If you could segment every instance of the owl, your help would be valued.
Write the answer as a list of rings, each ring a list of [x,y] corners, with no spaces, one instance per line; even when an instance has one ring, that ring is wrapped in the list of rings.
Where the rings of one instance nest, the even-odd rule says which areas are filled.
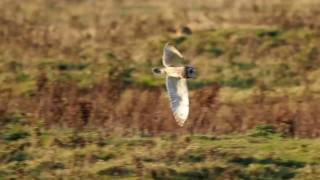
[[[179,126],[183,126],[188,117],[189,111],[189,99],[188,94],[187,79],[195,77],[195,70],[193,67],[184,65],[180,62],[179,64],[179,60],[183,59],[182,55],[174,46],[169,43],[166,43],[163,50],[162,63],[165,66],[160,68],[152,68],[153,73],[157,75],[166,75],[166,88],[168,92],[170,102],[170,106],[176,121]]]

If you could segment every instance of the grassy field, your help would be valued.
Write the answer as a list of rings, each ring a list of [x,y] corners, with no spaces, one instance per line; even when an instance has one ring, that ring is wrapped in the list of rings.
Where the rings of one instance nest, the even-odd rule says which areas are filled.
[[[99,0],[1,0],[0,6],[0,179],[113,179],[117,178],[150,179],[318,179],[320,158],[317,153],[320,147],[317,140],[320,136],[320,32],[320,2],[316,0],[293,0],[289,1],[273,0],[190,0],[186,1]],[[162,48],[166,42],[172,42],[186,58],[185,62],[197,68],[197,77],[189,81],[190,97],[190,115],[183,129],[177,126],[171,113],[163,78],[152,76],[151,67],[161,66]]]
[[[1,132],[0,163],[0,179],[123,179],[246,179],[318,179],[320,175],[320,158],[319,154],[320,144],[318,140],[286,138],[277,133],[269,126],[260,126],[245,134],[240,135],[236,134],[223,136],[203,135],[180,135],[179,132],[153,136],[139,135],[123,137],[106,135],[103,131],[88,130],[80,132],[68,129],[55,129],[47,130],[40,124],[35,127],[28,126],[26,121],[17,117],[14,122],[9,123]]]

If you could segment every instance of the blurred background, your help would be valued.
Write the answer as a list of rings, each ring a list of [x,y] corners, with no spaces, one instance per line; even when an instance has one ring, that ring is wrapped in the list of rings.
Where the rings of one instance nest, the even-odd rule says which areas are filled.
[[[80,144],[89,141],[92,137],[99,145],[105,137],[115,136],[128,137],[136,136],[181,135],[193,135],[197,134],[214,135],[245,133],[257,127],[290,137],[315,138],[320,136],[320,53],[320,0],[293,0],[289,1],[273,0],[190,0],[181,1],[169,0],[33,0],[0,0],[0,133],[4,142],[30,138],[27,142],[31,144],[43,143],[52,146],[64,147],[63,138],[53,138],[66,133],[71,143]],[[198,77],[189,81],[190,97],[190,116],[183,128],[178,127],[171,113],[165,87],[165,80],[152,74],[151,67],[161,66],[162,48],[166,42],[172,42],[184,55],[188,63],[197,68]],[[68,165],[56,163],[52,165],[53,159],[43,166],[50,169],[63,169]],[[27,157],[14,151],[13,156],[24,163]],[[120,173],[130,173],[123,169],[110,169]],[[81,140],[79,133],[95,132],[90,135],[84,134]],[[6,153],[4,162],[12,162]],[[25,148],[19,142],[16,148]],[[6,171],[0,169],[0,177]],[[133,163],[140,167],[138,160]],[[113,158],[107,154],[105,158]],[[50,133],[55,135],[49,138]]]

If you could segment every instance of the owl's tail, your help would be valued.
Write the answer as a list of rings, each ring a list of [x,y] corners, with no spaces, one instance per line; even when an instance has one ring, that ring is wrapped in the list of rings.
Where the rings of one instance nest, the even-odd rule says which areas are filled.
[[[160,75],[165,73],[164,69],[162,68],[152,68],[152,72],[156,75]]]

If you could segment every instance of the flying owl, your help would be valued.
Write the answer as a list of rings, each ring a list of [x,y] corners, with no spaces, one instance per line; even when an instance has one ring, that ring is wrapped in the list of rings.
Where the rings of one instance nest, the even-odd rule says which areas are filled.
[[[168,92],[170,103],[171,109],[176,120],[179,126],[183,126],[183,125],[187,119],[189,112],[189,99],[188,94],[187,79],[195,77],[195,69],[192,67],[183,65],[179,60],[183,59],[182,54],[173,46],[169,43],[166,43],[163,50],[162,62],[165,67],[159,68],[153,68],[152,70],[154,74],[158,75],[162,75],[162,74],[166,75],[166,87]]]

